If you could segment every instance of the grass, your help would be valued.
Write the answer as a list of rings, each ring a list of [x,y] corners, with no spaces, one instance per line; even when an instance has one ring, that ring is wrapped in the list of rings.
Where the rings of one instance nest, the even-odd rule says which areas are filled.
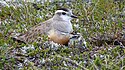
[[[43,4],[37,3],[37,11],[34,7],[33,4],[29,2],[25,2],[21,1],[22,2],[16,4],[12,2],[8,2],[8,4],[12,4],[14,6],[7,7],[3,7],[1,8],[0,19],[1,23],[0,26],[0,69],[3,70],[19,70],[17,69],[26,70],[42,70],[40,69],[47,70],[47,69],[54,70],[58,70],[62,69],[67,70],[79,70],[83,69],[88,70],[124,70],[125,68],[125,14],[125,1],[103,0],[94,0],[90,3],[84,2],[81,0],[74,1],[69,4],[64,2],[64,0],[60,1],[50,2],[46,2]],[[87,43],[87,47],[83,49],[83,45],[81,45],[77,47],[76,48],[74,44],[74,48],[61,46],[56,49],[52,49],[50,48],[51,44],[47,46],[42,44],[39,45],[36,43],[29,45],[23,43],[19,43],[11,39],[12,36],[17,34],[20,33],[24,33],[33,26],[50,18],[54,15],[55,10],[60,7],[70,8],[74,10],[73,11],[78,17],[78,19],[75,19],[71,22],[73,23],[74,31],[81,33]],[[79,28],[74,27],[78,24]],[[43,42],[43,44],[46,40],[46,35],[45,38]],[[17,5],[21,4],[21,6]]]

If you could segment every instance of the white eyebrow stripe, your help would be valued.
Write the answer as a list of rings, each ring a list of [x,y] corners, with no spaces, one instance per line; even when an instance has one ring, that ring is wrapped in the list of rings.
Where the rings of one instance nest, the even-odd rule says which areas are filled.
[[[67,12],[62,10],[57,10],[55,13],[55,14],[59,12]]]

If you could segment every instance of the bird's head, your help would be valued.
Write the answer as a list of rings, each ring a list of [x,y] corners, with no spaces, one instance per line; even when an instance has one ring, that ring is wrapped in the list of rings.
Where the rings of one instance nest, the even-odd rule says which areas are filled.
[[[65,21],[69,21],[73,19],[73,18],[77,18],[77,16],[73,15],[71,10],[66,8],[62,8],[58,9],[55,13],[55,15],[59,16],[57,18],[61,19]]]

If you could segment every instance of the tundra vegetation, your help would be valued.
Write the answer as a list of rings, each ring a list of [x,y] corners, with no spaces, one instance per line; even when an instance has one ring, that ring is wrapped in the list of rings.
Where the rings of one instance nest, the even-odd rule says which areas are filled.
[[[4,2],[5,6],[1,2],[0,9],[0,70],[19,70],[17,69],[24,70],[76,70],[125,70],[125,1],[123,0],[92,0],[88,1],[78,0],[70,1],[70,2],[63,0],[57,1],[59,0],[54,0],[53,2],[47,1],[43,3],[39,2],[26,2],[22,1],[16,2]],[[21,33],[24,33],[29,29],[35,25],[36,25],[52,17],[53,16],[56,9],[61,8],[59,7],[63,7],[73,9],[74,14],[78,15],[78,19],[76,19],[72,20],[74,31],[81,33],[86,42],[86,46],[82,43],[81,42],[79,46],[77,43],[74,43],[72,47],[67,46],[63,46],[56,48],[52,49],[49,44],[43,44],[48,40],[47,36],[43,36],[43,40],[41,44],[34,43],[29,45],[24,43],[17,42],[12,39],[12,36],[17,35]]]

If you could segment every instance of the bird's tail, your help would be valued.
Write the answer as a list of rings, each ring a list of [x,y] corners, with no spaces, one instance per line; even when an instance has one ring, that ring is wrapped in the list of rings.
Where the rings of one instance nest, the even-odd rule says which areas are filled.
[[[22,41],[20,37],[24,35],[22,34],[15,34],[17,35],[12,35],[11,38],[12,40],[17,42],[20,43],[25,43],[26,44],[23,40]]]
[[[18,43],[22,43],[27,44],[25,42],[21,40],[16,37],[11,37],[12,40],[18,42]]]

